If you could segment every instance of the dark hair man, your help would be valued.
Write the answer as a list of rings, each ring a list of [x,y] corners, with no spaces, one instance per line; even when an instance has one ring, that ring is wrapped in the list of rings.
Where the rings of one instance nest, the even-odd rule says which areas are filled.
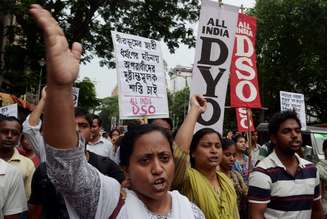
[[[16,148],[18,145],[20,137],[22,131],[22,127],[19,120],[16,118],[11,116],[9,117],[3,116],[0,121],[0,158],[6,161],[11,165],[17,168],[21,173],[23,175],[26,197],[29,198],[31,191],[31,182],[33,174],[35,168],[33,162],[28,158],[20,154]]]
[[[322,208],[320,202],[321,197],[320,192],[319,176],[316,168],[314,164],[301,158],[296,152],[299,150],[302,144],[301,125],[300,121],[297,116],[296,112],[292,111],[285,111],[274,114],[269,124],[269,132],[271,141],[274,146],[274,151],[267,157],[261,161],[250,175],[248,199],[249,199],[249,214],[251,219],[266,218],[306,218],[319,219],[323,218]]]
[[[101,131],[102,123],[101,118],[100,120],[99,116],[94,115],[92,120],[91,133],[91,137],[88,143],[87,147],[88,151],[90,151],[101,156],[111,158],[109,159],[115,160],[113,147],[112,143],[102,136],[100,132]]]

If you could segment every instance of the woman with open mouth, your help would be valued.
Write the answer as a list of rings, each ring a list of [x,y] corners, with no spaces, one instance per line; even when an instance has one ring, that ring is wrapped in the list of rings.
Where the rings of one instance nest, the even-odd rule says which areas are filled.
[[[159,127],[148,125],[140,126],[131,130],[123,137],[120,147],[120,162],[126,174],[128,189],[124,200],[121,194],[121,185],[114,179],[101,174],[98,170],[87,163],[84,153],[85,143],[75,130],[74,110],[72,98],[72,86],[78,75],[82,46],[75,42],[70,48],[63,32],[56,21],[47,10],[43,9],[40,5],[32,4],[29,11],[43,33],[45,42],[47,63],[47,99],[45,109],[44,138],[46,143],[47,163],[47,174],[58,191],[63,195],[70,218],[93,219],[91,218],[102,219],[114,218],[125,219],[157,219],[161,218],[174,219],[204,219],[202,212],[184,196],[176,191],[168,192],[174,175],[174,164],[172,152],[172,139],[166,131]]]
[[[174,157],[176,165],[176,174],[173,183],[173,188],[177,189],[187,196],[192,201],[204,212],[206,218],[215,219],[223,218],[226,219],[232,219],[239,218],[237,203],[237,196],[231,180],[224,173],[216,171],[222,159],[222,139],[220,134],[214,130],[209,128],[202,128],[193,135],[194,128],[196,124],[197,120],[201,113],[205,112],[207,105],[206,100],[200,96],[191,96],[191,107],[183,123],[178,131],[175,139],[176,147],[174,153]],[[190,157],[190,165],[189,166],[189,159]]]

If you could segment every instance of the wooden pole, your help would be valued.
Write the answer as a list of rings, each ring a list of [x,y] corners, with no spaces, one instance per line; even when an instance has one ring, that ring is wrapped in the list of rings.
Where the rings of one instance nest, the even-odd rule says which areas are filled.
[[[220,7],[223,5],[222,0],[218,0],[219,4],[219,8]]]
[[[249,169],[248,173],[249,175],[251,168],[252,170],[252,152],[253,148],[251,140],[251,133],[250,124],[251,126],[250,114],[251,112],[249,108],[246,108],[247,118],[248,131],[247,132],[248,145],[249,151],[249,165],[248,169]]]
[[[244,8],[243,4],[241,4],[240,9],[241,13],[244,14],[244,12],[245,8]]]
[[[148,117],[146,116],[143,117],[144,124],[148,124]]]

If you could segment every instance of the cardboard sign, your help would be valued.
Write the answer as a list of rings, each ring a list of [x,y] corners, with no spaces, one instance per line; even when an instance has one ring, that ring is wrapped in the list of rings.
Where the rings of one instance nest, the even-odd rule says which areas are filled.
[[[250,118],[249,125],[250,125],[248,128],[247,113],[247,109],[245,108],[236,108],[236,116],[238,131],[241,132],[255,131],[254,126],[253,120],[252,113],[250,109],[248,110],[249,114],[249,120]]]
[[[192,75],[192,80],[191,95],[195,94],[204,96],[208,103],[208,107],[205,113],[200,116],[197,122],[195,131],[196,131],[204,127],[210,127],[222,133],[223,129],[224,109],[232,54],[237,22],[239,8],[234,6],[226,5],[219,6],[218,2],[203,0],[202,2],[198,30],[194,65]]]
[[[120,119],[133,119],[146,117],[151,118],[165,118],[169,116],[168,109],[165,74],[160,45],[158,41],[133,35],[116,32],[112,32],[112,36],[116,58],[116,66],[118,78],[119,104],[119,111]]]
[[[72,88],[72,93],[74,106],[75,107],[79,106],[78,105],[79,92],[79,88],[75,87]]]
[[[257,76],[255,44],[256,38],[256,21],[254,17],[249,16],[240,13],[239,16],[237,29],[234,46],[234,50],[232,58],[231,68],[230,83],[230,87],[231,107],[261,108],[260,96]]]
[[[302,130],[306,130],[306,119],[305,106],[304,95],[299,93],[294,93],[290,92],[280,91],[280,101],[281,111],[291,110],[295,110],[296,111],[301,122],[302,128]]]
[[[0,108],[0,114],[4,115],[5,116],[12,116],[18,118],[18,105],[16,104],[10,104],[12,105],[8,105]]]

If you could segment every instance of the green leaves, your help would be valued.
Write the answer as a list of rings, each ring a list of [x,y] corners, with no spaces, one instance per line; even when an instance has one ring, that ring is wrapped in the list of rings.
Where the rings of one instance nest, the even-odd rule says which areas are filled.
[[[31,70],[32,74],[38,75],[40,67],[36,64],[44,55],[44,50],[41,36],[38,29],[33,21],[29,17],[27,13],[28,6],[32,3],[38,3],[49,10],[56,19],[64,31],[70,44],[75,41],[81,42],[84,49],[82,63],[89,62],[96,54],[100,59],[100,65],[109,67],[110,68],[115,67],[115,61],[113,55],[113,46],[110,31],[114,30],[156,39],[157,40],[164,39],[172,53],[179,47],[179,41],[190,46],[195,46],[195,39],[191,31],[187,26],[198,19],[199,8],[198,1],[190,0],[169,0],[167,1],[155,0],[138,1],[132,0],[58,0],[54,1],[46,0],[22,0],[15,4],[1,4],[0,8],[1,12],[13,14],[16,18],[16,23],[8,28],[6,35],[11,37],[7,45],[7,49],[5,53],[6,60],[12,60],[16,58],[15,54],[9,53],[12,46],[20,47],[22,53],[17,54],[23,67],[18,70],[23,73],[27,68]],[[6,77],[14,71],[18,71],[12,61],[5,61],[1,74]],[[17,88],[20,92],[29,86],[36,87],[36,83],[29,84],[23,83],[21,88]],[[13,82],[18,81],[20,78],[14,78]]]
[[[86,77],[80,82],[78,82],[74,85],[79,88],[79,94],[78,107],[82,108],[88,111],[89,111],[96,108],[100,103],[98,99],[96,97],[96,91],[95,86],[92,81],[88,78]]]
[[[257,60],[263,104],[263,105],[270,108],[269,117],[272,113],[280,110],[279,95],[279,90],[301,93],[305,94],[306,113],[312,116],[319,122],[326,122],[326,116],[327,112],[326,107],[327,104],[326,99],[327,82],[326,77],[327,67],[326,47],[326,34],[327,30],[326,25],[326,1],[320,0],[307,1],[305,0],[258,0],[254,9],[250,12],[257,17]]]

